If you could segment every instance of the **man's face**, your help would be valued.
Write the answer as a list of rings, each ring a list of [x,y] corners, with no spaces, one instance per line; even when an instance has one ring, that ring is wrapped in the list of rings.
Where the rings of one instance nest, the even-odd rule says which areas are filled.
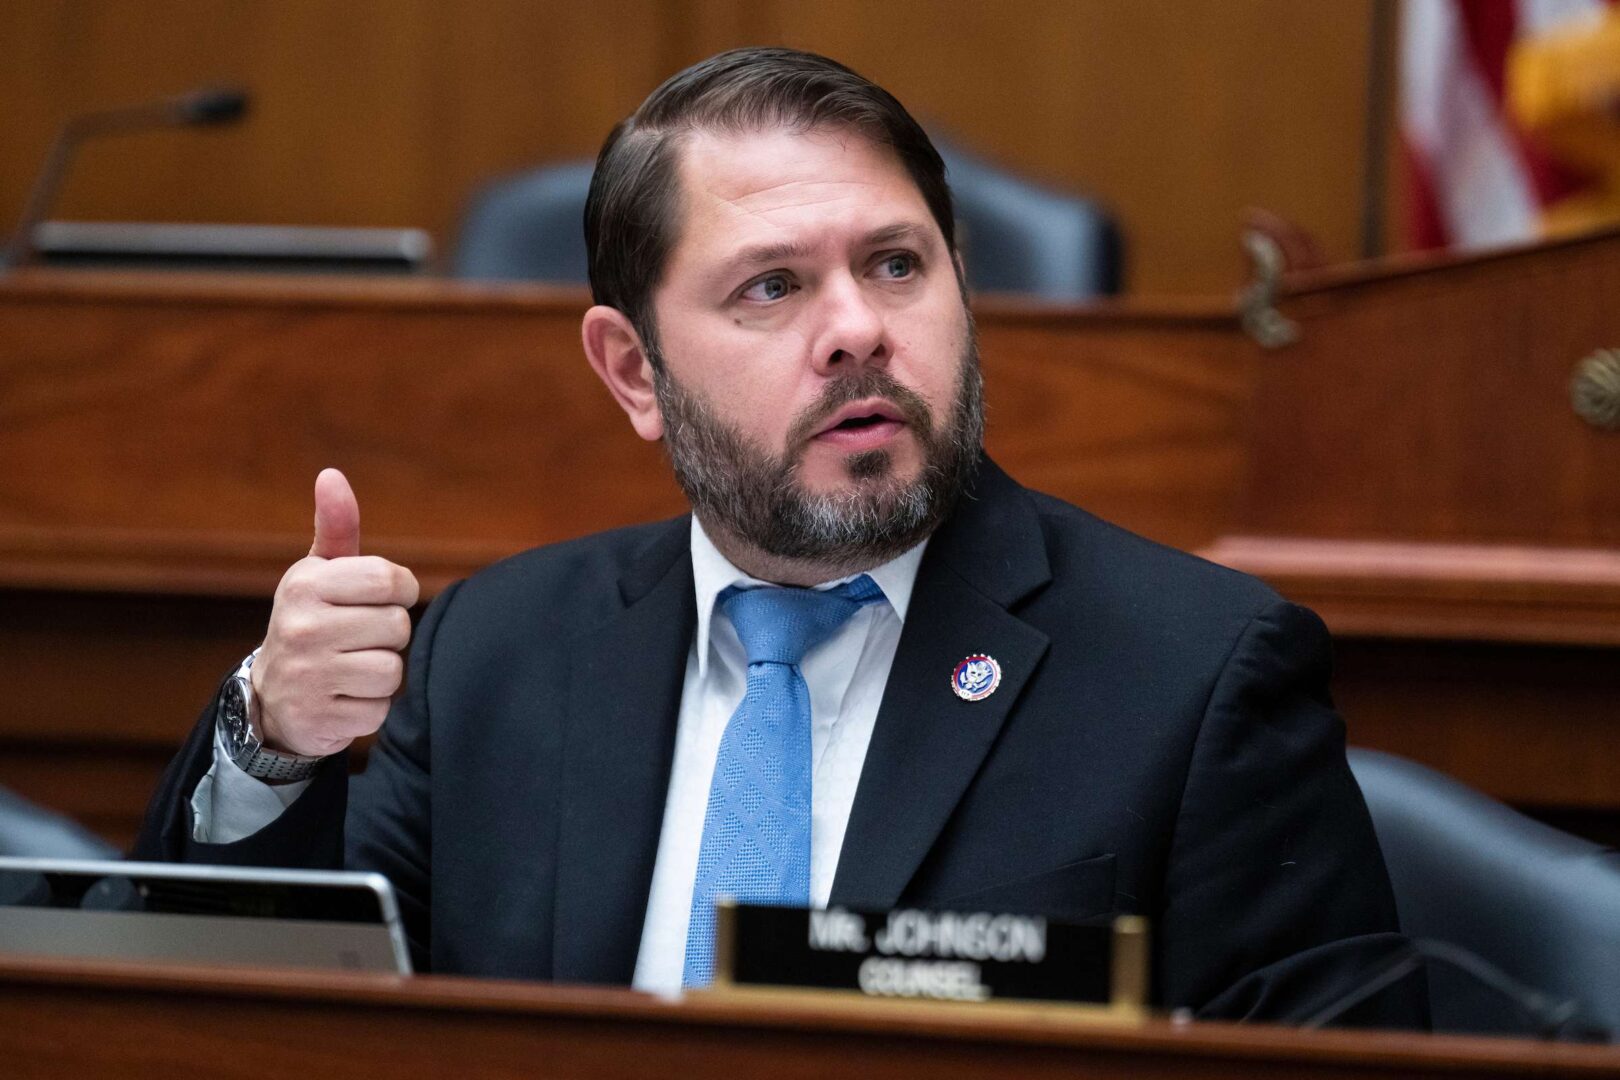
[[[695,133],[682,149],[679,236],[653,300],[662,370],[657,386],[665,440],[678,475],[700,516],[774,556],[837,562],[870,562],[915,544],[946,515],[976,462],[982,426],[978,368],[970,320],[944,239],[910,177],[893,153],[852,132],[799,132],[778,129],[746,134]]]

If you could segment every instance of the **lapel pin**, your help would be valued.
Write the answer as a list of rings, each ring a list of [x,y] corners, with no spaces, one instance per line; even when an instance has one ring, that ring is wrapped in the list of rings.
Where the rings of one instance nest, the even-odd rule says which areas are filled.
[[[954,669],[951,679],[952,690],[961,699],[971,702],[981,701],[995,692],[1001,682],[1001,667],[994,658],[983,654],[976,654],[963,659]]]

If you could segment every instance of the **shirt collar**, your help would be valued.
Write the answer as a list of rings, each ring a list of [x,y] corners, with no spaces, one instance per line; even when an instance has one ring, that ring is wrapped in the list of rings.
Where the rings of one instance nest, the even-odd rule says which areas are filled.
[[[697,651],[699,679],[707,676],[711,623],[716,601],[721,591],[733,585],[746,587],[767,586],[772,584],[750,576],[733,565],[718,549],[705,532],[697,515],[691,516],[691,546],[697,614],[695,645]],[[869,575],[882,591],[887,602],[903,624],[921,559],[927,544],[927,538],[888,562],[864,572]],[[853,579],[857,574],[818,584],[815,588],[828,588]]]

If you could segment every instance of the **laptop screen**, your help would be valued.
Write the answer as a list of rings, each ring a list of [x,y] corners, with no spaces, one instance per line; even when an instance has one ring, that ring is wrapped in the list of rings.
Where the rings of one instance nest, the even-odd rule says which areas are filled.
[[[172,963],[410,973],[411,967],[392,886],[378,874],[100,861],[0,858],[0,954],[111,959]]]

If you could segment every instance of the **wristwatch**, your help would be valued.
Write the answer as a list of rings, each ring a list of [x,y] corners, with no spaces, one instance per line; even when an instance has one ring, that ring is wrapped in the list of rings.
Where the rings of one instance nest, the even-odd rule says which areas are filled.
[[[217,715],[217,722],[221,739],[232,761],[248,775],[262,780],[288,782],[308,779],[325,757],[283,753],[264,747],[256,729],[256,703],[247,672],[248,664],[225,682]]]

